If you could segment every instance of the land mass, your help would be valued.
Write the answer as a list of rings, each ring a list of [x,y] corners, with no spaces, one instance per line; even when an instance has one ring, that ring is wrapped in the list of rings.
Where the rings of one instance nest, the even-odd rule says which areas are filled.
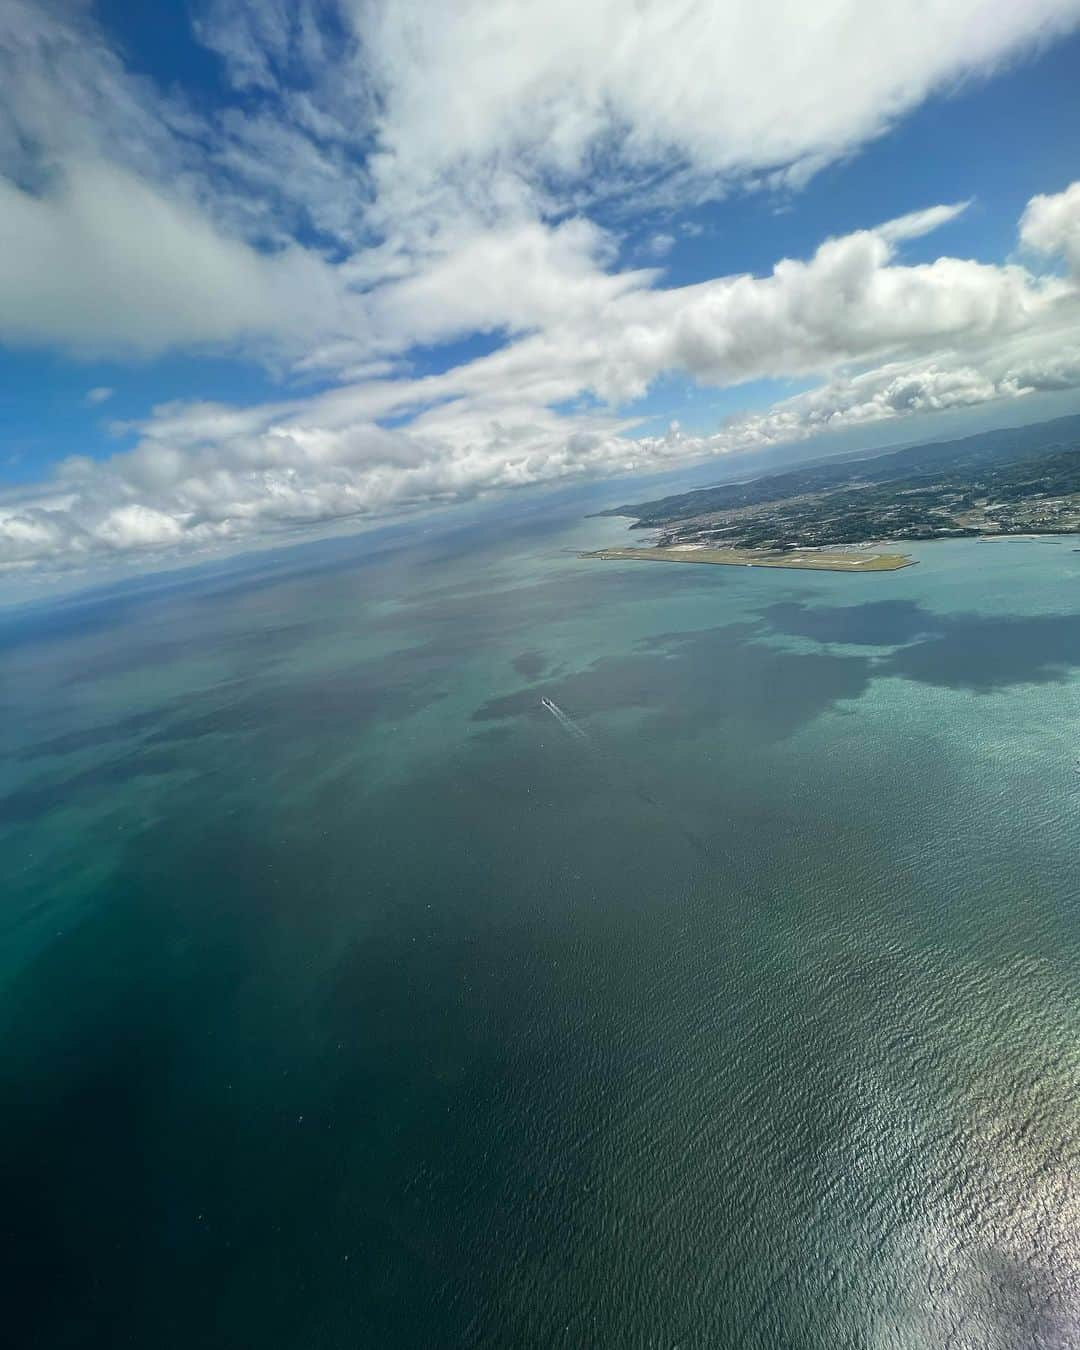
[[[829,552],[809,550],[723,549],[703,547],[666,547],[649,547],[608,548],[581,554],[582,557],[613,561],[642,560],[723,565],[735,565],[853,572],[890,571],[913,565],[914,560],[903,554],[878,554],[852,551],[844,552]]]
[[[724,484],[646,502],[619,506],[598,515],[634,517],[633,528],[659,531],[659,536],[649,549],[603,549],[588,557],[635,557],[671,560],[823,568],[848,571],[891,570],[912,561],[899,555],[836,551],[858,545],[965,537],[1080,533],[1080,417],[1069,417],[1032,426],[907,448],[870,458],[826,461],[742,482]]]

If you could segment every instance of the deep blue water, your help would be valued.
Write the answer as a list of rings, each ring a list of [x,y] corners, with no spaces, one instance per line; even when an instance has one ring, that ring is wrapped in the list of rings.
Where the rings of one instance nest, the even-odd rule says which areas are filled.
[[[1080,555],[1070,541],[928,544],[903,572],[860,576],[581,561],[573,551],[621,532],[563,509],[561,516],[310,550],[0,616],[3,1111],[0,1116],[10,1343],[44,1347],[762,1347],[940,1347],[1003,1350],[1080,1344],[1080,589]]]

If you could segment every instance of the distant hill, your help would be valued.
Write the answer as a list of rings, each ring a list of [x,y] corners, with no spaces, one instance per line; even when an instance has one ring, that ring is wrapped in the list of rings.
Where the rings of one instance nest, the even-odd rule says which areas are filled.
[[[640,528],[656,528],[709,513],[765,503],[847,487],[918,478],[947,470],[951,474],[990,467],[1059,451],[1080,450],[1080,414],[1022,427],[985,432],[960,439],[910,446],[880,455],[821,462],[764,476],[745,482],[719,485],[634,504],[625,504],[594,514],[598,516],[623,516],[635,518]]]

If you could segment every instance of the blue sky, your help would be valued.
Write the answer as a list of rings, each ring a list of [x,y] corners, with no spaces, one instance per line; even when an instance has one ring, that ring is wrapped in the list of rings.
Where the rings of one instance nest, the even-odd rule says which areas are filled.
[[[323,528],[386,523],[403,513],[542,484],[644,472],[787,444],[818,454],[838,437],[877,445],[1080,407],[1080,99],[1080,0],[930,0],[923,6],[850,0],[650,3],[628,0],[442,0],[418,7],[344,0],[207,0],[149,6],[124,0],[9,0],[0,29],[0,357],[4,415],[0,457],[0,567],[11,577],[156,565]]]

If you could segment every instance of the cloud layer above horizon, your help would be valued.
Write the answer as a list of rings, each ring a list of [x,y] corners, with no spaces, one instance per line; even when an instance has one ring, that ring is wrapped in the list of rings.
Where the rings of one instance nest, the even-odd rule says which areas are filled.
[[[102,560],[213,548],[346,518],[371,519],[512,487],[652,468],[899,418],[1080,386],[1080,183],[1033,197],[1017,224],[1015,257],[993,264],[950,255],[909,263],[904,248],[963,217],[969,203],[934,204],[815,243],[759,276],[725,271],[691,285],[666,285],[662,266],[702,204],[752,194],[791,201],[815,174],[881,136],[927,97],[994,73],[1080,23],[1080,0],[928,0],[917,15],[897,0],[867,9],[855,0],[817,0],[812,25],[794,0],[750,4],[459,0],[417,7],[363,0],[212,0],[198,10],[192,32],[221,73],[215,99],[134,72],[82,2],[10,0],[0,17],[0,344],[76,360],[151,361],[168,352],[260,360],[280,382],[282,398],[252,405],[207,402],[188,393],[122,430],[134,444],[104,460],[72,452],[46,480],[0,493],[0,569],[87,567]],[[640,400],[671,374],[715,388],[798,378],[809,390],[701,434],[641,435]],[[626,243],[643,220],[665,220],[635,252]],[[430,374],[416,372],[416,351],[447,353]],[[104,404],[113,390],[93,388],[86,407]],[[482,334],[481,355],[454,354]]]

